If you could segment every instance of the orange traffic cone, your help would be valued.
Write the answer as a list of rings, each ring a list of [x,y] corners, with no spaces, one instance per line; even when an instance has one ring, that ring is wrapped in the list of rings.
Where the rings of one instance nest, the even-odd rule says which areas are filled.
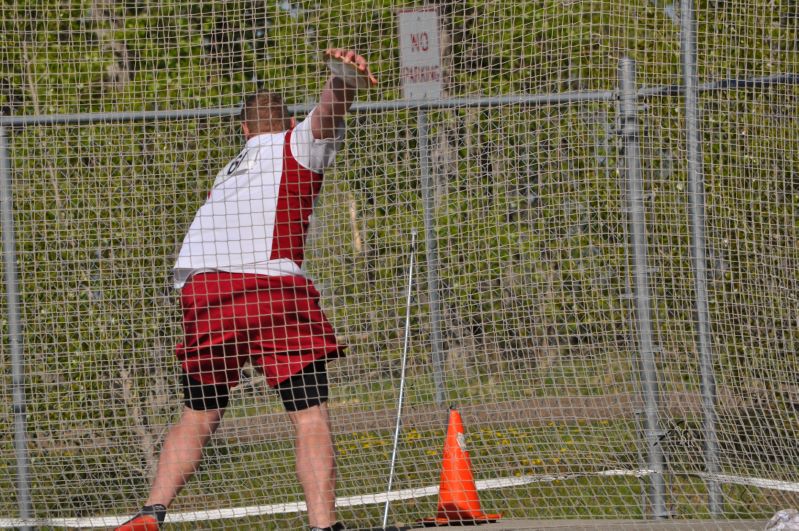
[[[500,519],[501,514],[486,514],[482,512],[475,483],[471,469],[471,461],[466,447],[464,431],[460,414],[455,408],[451,407],[449,413],[449,421],[443,456],[437,516],[433,518],[425,518],[424,522],[430,524],[475,524],[491,522]]]

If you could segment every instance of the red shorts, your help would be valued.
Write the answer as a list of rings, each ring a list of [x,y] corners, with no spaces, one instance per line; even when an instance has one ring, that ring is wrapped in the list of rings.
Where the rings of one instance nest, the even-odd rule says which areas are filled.
[[[186,374],[194,380],[205,384],[234,386],[238,384],[241,366],[248,361],[265,375],[269,385],[273,387],[301,371],[305,366],[321,358],[329,358],[341,356],[345,347],[338,345],[333,329],[319,306],[319,294],[309,279],[295,276],[274,276],[221,272],[195,274],[181,290],[181,304],[183,312],[184,342],[176,345],[176,354]]]

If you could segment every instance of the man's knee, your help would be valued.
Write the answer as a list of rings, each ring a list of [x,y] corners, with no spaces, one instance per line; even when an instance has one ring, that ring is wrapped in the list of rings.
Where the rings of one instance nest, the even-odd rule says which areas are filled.
[[[296,411],[289,411],[288,413],[294,425],[298,428],[306,427],[311,428],[328,426],[329,422],[326,404],[324,403],[300,410]]]
[[[211,435],[216,431],[224,415],[225,409],[194,410],[186,406],[183,410],[178,424],[185,429],[190,429],[200,434]]]

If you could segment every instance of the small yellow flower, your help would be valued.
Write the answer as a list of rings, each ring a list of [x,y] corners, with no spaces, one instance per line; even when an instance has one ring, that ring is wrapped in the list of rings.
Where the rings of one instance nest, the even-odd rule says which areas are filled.
[[[418,440],[422,437],[421,436],[418,431],[415,428],[411,430],[406,434],[406,440],[412,441],[414,440]]]

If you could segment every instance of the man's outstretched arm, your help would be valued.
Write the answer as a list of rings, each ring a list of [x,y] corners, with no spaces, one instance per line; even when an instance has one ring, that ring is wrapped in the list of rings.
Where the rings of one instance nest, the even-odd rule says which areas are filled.
[[[333,138],[336,134],[337,127],[350,108],[355,98],[358,89],[348,83],[340,77],[333,75],[327,80],[320,97],[320,101],[311,117],[311,131],[315,139]],[[369,83],[373,86],[377,84],[377,80],[371,73],[365,58],[353,51],[336,48],[332,48],[325,51],[325,56],[331,60],[340,61],[345,64],[352,64],[364,75],[369,79]]]

